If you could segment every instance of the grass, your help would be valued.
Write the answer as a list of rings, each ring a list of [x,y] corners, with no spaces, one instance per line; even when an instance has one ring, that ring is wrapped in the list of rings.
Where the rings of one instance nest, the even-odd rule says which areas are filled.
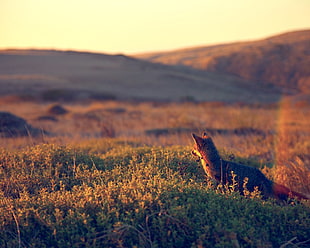
[[[71,148],[52,145],[40,145],[14,153],[2,153],[1,184],[2,193],[1,212],[1,235],[0,242],[2,246],[41,247],[106,247],[186,247],[194,246],[234,247],[235,242],[244,247],[255,247],[278,246],[295,237],[301,242],[309,238],[310,208],[301,204],[294,206],[280,206],[272,202],[265,202],[259,199],[245,198],[236,193],[217,194],[213,187],[207,185],[202,173],[184,147],[175,147],[165,148],[124,146],[112,141],[104,154],[97,156],[85,152],[86,148]]]
[[[284,105],[269,107],[214,104],[174,103],[165,104],[151,103],[126,103],[114,101],[84,105],[65,104],[68,114],[55,117],[59,122],[38,121],[37,117],[45,115],[49,105],[27,102],[20,108],[11,103],[0,105],[2,109],[26,118],[28,122],[37,127],[42,127],[55,134],[51,137],[7,139],[1,139],[0,164],[0,247],[7,247],[285,247],[306,247],[310,242],[310,211],[309,202],[280,204],[271,200],[263,201],[256,195],[241,196],[230,187],[224,191],[205,178],[203,171],[190,153],[192,142],[188,130],[201,131],[205,128],[232,130],[243,127],[252,127],[263,133],[214,133],[214,140],[224,158],[262,168],[267,176],[299,192],[309,193],[309,129],[309,108]],[[146,130],[160,128],[182,128],[187,131],[159,136],[146,135]]]

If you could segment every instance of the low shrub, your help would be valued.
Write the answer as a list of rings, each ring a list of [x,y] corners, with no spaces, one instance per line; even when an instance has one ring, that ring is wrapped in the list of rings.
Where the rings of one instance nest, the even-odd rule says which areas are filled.
[[[246,198],[235,192],[218,193],[206,183],[203,173],[189,153],[188,147],[138,147],[119,145],[117,141],[106,146],[104,152],[99,153],[96,148],[45,145],[35,146],[18,152],[2,151],[0,158],[0,181],[1,185],[0,198],[0,247],[7,247],[279,247],[293,239],[295,244],[309,245],[310,229],[310,209],[305,204],[287,205],[280,205],[272,201],[264,201],[258,198]]]

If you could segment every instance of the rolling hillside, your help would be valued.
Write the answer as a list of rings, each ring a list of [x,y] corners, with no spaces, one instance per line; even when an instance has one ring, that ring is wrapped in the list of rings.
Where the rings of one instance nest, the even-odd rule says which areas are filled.
[[[303,31],[299,31],[287,33],[257,41],[226,44],[202,47],[197,47],[160,53],[139,54],[135,57],[154,62],[173,65],[181,65],[203,70],[221,73],[227,73],[239,76],[248,81],[266,85],[270,84],[282,88],[284,92],[297,93],[310,93],[310,30]]]
[[[5,50],[0,52],[0,96],[11,95],[20,95],[47,100],[78,100],[87,98],[104,99],[129,99],[171,101],[177,101],[186,99],[202,101],[249,102],[272,102],[277,101],[279,94],[274,90],[267,90],[263,87],[257,86],[235,76],[201,71],[190,68],[183,68],[153,63],[121,55],[111,55],[68,51],[34,50]]]

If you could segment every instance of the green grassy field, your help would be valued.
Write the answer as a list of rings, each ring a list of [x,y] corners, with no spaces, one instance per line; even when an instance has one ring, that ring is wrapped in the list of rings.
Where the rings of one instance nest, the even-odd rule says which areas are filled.
[[[280,104],[267,106],[241,105],[227,105],[220,103],[199,103],[99,102],[84,104],[62,104],[69,112],[63,115],[51,114],[49,104],[30,102],[21,103],[7,100],[1,103],[0,111],[8,111],[24,118],[33,126],[47,130],[51,135],[42,135],[38,137],[1,138],[0,165],[0,247],[7,247],[291,247],[307,247],[310,243],[310,206],[308,201],[281,203],[270,200],[261,200],[259,194],[251,194],[246,197],[239,195],[232,186],[218,187],[206,178],[200,166],[191,155],[192,142],[191,132],[209,131],[223,158],[261,168],[268,177],[299,192],[310,194],[310,179],[309,106],[303,103],[294,103],[283,100]],[[53,117],[54,121],[38,118],[43,116]]]

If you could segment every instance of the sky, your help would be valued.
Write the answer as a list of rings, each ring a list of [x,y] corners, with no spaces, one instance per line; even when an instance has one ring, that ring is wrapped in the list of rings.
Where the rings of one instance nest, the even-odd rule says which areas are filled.
[[[117,53],[132,54],[155,51],[167,51],[181,48],[260,39],[285,32],[297,30],[310,29],[310,0],[268,0],[264,1],[252,0],[52,0],[0,0],[0,49],[15,48],[31,48],[88,51],[113,54]]]

